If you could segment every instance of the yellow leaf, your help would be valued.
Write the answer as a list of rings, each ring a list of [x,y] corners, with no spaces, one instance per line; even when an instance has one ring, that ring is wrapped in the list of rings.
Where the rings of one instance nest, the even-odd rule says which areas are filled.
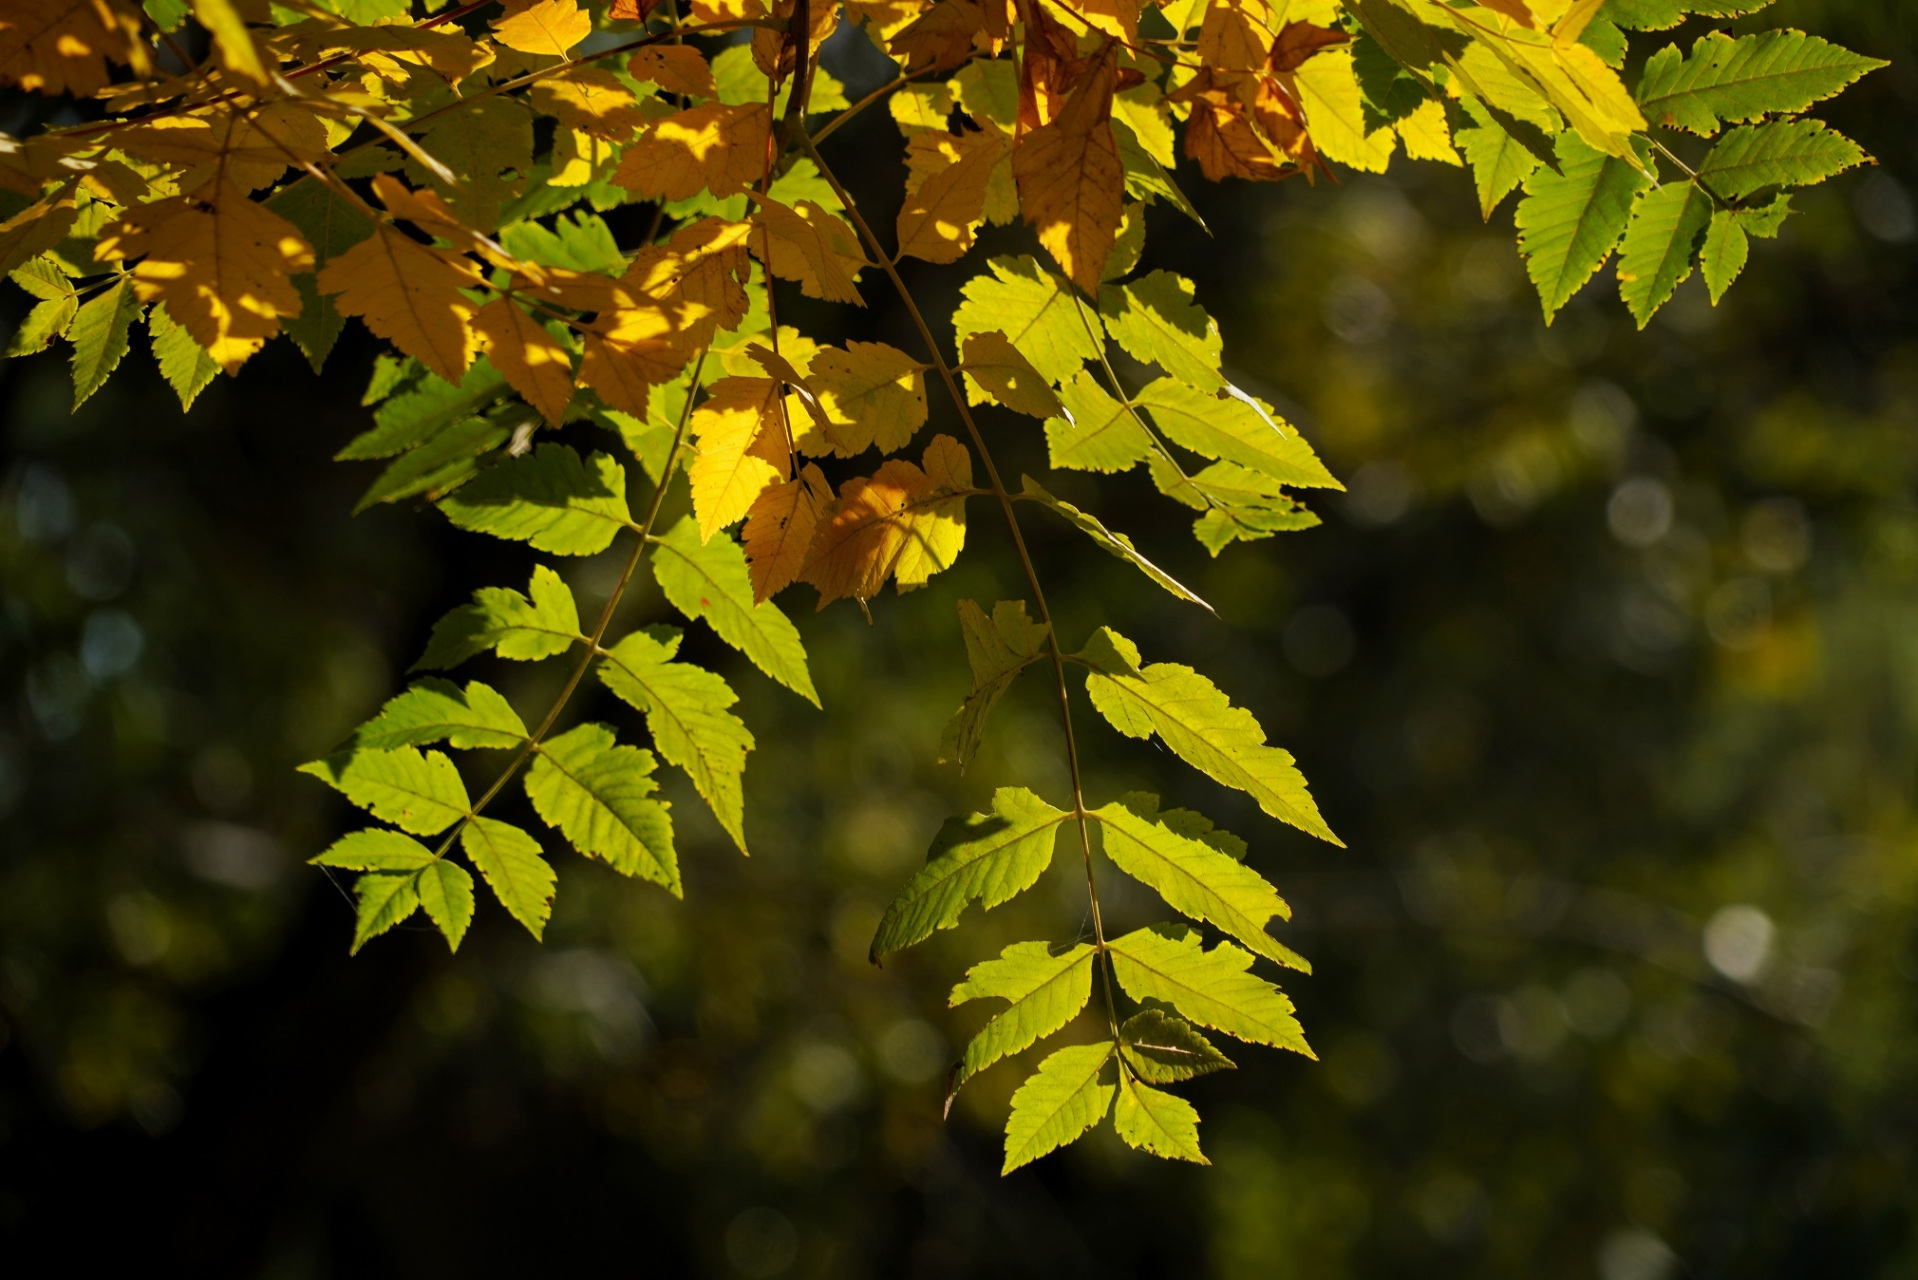
[[[593,388],[612,407],[636,417],[645,417],[649,387],[673,379],[689,358],[677,312],[654,305],[627,305],[599,315],[585,338],[578,381]]]
[[[115,8],[105,0],[10,0],[0,15],[0,83],[15,83],[22,89],[47,95],[90,96],[110,82],[107,60],[130,63],[137,54],[138,16]]]
[[[963,370],[1004,407],[1041,419],[1063,416],[1065,411],[1060,399],[1048,382],[998,329],[967,335],[963,343]]]
[[[1270,13],[1262,0],[1240,0],[1240,3],[1212,3],[1207,6],[1196,50],[1200,64],[1217,70],[1253,71],[1264,66],[1271,42]]]
[[[831,498],[831,489],[816,465],[807,463],[799,477],[765,489],[747,515],[743,541],[756,603],[762,603],[797,579],[810,547],[820,514]]]
[[[233,76],[253,86],[265,86],[269,79],[269,72],[260,55],[260,51],[233,0],[193,0],[194,16],[212,36],[219,52],[221,65]]]
[[[902,449],[926,420],[928,411],[924,375],[927,365],[886,344],[853,341],[843,351],[828,348],[819,352],[811,362],[810,380],[825,415],[825,433],[836,455],[850,457],[875,444],[883,454]]]
[[[851,597],[863,604],[896,575],[901,591],[924,583],[933,573],[950,565],[962,548],[965,534],[964,498],[971,490],[970,457],[957,441],[943,435],[935,437],[924,454],[924,469],[898,458],[885,462],[871,478],[855,477],[841,487],[836,505],[821,520],[799,576],[819,589],[821,608],[836,598]]]
[[[847,0],[845,7],[849,21],[855,22],[864,17],[873,34],[885,42],[916,20],[931,7],[931,0]]]
[[[657,120],[625,153],[613,181],[644,199],[671,201],[685,200],[705,189],[721,199],[742,192],[764,176],[771,110],[766,103],[729,104],[707,103]]]
[[[751,274],[746,247],[752,224],[710,217],[679,228],[665,245],[651,245],[639,249],[620,283],[663,303],[683,303],[703,309],[703,316],[696,323],[691,315],[683,318],[689,347],[707,341],[715,328],[733,329],[745,318],[750,302],[745,288]]]
[[[574,67],[560,76],[550,77],[534,85],[530,94],[531,104],[538,113],[554,116],[567,128],[612,141],[628,141],[647,120],[638,107],[638,98],[609,71],[591,67]]]
[[[677,45],[660,45],[642,48],[635,53],[628,64],[628,72],[635,80],[652,82],[665,92],[710,98],[717,95],[710,67],[703,54],[691,46]]]
[[[1436,160],[1456,166],[1463,166],[1463,161],[1453,144],[1443,106],[1439,101],[1428,99],[1395,126],[1409,158]]]
[[[591,16],[572,0],[508,0],[506,13],[491,23],[499,41],[508,47],[526,53],[564,58],[571,49],[592,32]]]
[[[453,28],[426,29],[404,24],[376,26],[354,26],[305,32],[293,47],[301,59],[311,62],[339,53],[364,53],[381,55],[384,61],[429,69],[450,84],[456,84],[496,59],[492,49]]]
[[[764,491],[787,478],[790,455],[786,440],[779,384],[770,378],[728,377],[714,383],[709,397],[693,414],[691,424],[699,450],[690,468],[690,482],[695,513],[704,540],[747,515]]]
[[[1319,151],[1329,159],[1366,172],[1384,172],[1390,160],[1396,139],[1389,125],[1367,133],[1361,91],[1355,73],[1353,55],[1349,48],[1332,48],[1321,51],[1301,64],[1294,74],[1310,138]]]
[[[422,245],[392,225],[378,225],[373,235],[331,260],[318,274],[320,292],[339,295],[337,305],[344,314],[360,316],[370,330],[421,362],[439,377],[456,384],[462,379],[478,343],[469,325],[476,309],[458,290],[477,283],[477,271],[466,258]],[[185,323],[179,313],[169,306],[169,312]]]
[[[1010,139],[996,133],[978,132],[955,136],[938,130],[912,134],[907,143],[908,180],[905,200],[897,219],[899,253],[938,263],[954,262],[972,247],[977,229],[984,220],[988,187],[995,168],[1010,147]]]
[[[753,236],[748,245],[763,254],[770,236],[770,269],[775,276],[798,281],[804,295],[829,301],[864,305],[855,283],[858,270],[868,265],[851,228],[842,220],[811,200],[800,200],[795,208],[767,198],[761,202],[755,220],[768,236]]]
[[[178,190],[186,195],[215,182],[229,183],[243,191],[259,190],[278,180],[295,160],[316,161],[329,151],[324,123],[304,103],[282,100],[241,112],[220,106],[204,115],[162,117],[122,131],[115,139],[116,147],[130,156],[185,169],[178,177]]]
[[[703,24],[769,16],[765,0],[689,0],[688,13],[692,23]]]
[[[254,201],[235,186],[221,186],[208,201],[197,197],[175,197],[131,208],[103,234],[96,253],[104,261],[145,256],[131,272],[141,302],[165,302],[169,316],[231,374],[280,329],[280,317],[299,314],[303,303],[290,277],[314,269],[313,249],[292,224]]]
[[[1097,292],[1102,270],[1123,216],[1123,169],[1110,119],[1115,80],[1114,64],[1109,52],[1070,95],[1056,119],[1023,137],[1013,156],[1013,171],[1025,220],[1037,228],[1039,239],[1073,281],[1090,294]]]
[[[485,304],[471,322],[483,350],[508,383],[552,425],[559,425],[574,392],[570,353],[532,317],[505,297]]]

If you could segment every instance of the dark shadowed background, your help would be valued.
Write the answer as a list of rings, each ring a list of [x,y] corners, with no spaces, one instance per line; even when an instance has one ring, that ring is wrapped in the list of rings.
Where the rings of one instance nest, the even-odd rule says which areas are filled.
[[[751,860],[733,853],[691,793],[677,794],[686,902],[569,856],[544,947],[489,903],[457,957],[426,928],[403,929],[349,959],[352,910],[339,887],[303,863],[355,816],[293,765],[322,753],[398,688],[433,619],[481,585],[524,581],[529,558],[414,508],[347,514],[370,473],[328,457],[361,426],[371,342],[349,335],[319,378],[279,343],[182,415],[143,350],[77,415],[57,356],[0,367],[0,1223],[9,1256],[198,1276],[633,1275],[740,1277],[1893,1277],[1918,1271],[1918,995],[1918,279],[1918,13],[1902,0],[1799,0],[1766,14],[1893,62],[1824,113],[1882,162],[1813,192],[1716,311],[1696,279],[1640,334],[1603,276],[1546,330],[1513,246],[1509,205],[1484,226],[1463,173],[1404,163],[1387,179],[1213,188],[1182,172],[1215,237],[1155,209],[1147,263],[1187,273],[1223,328],[1232,376],[1288,412],[1350,489],[1315,501],[1323,527],[1208,557],[1144,480],[1060,476],[1057,491],[1100,512],[1218,606],[1218,619],[1177,604],[1060,527],[1032,526],[1063,634],[1111,622],[1153,656],[1203,669],[1297,756],[1346,851],[1302,838],[1152,749],[1085,722],[1092,794],[1149,786],[1241,833],[1297,912],[1282,933],[1317,969],[1286,982],[1321,1061],[1257,1049],[1192,1088],[1212,1169],[1157,1163],[1103,1135],[1001,1180],[997,1137],[1016,1072],[989,1072],[939,1121],[946,1066],[983,1014],[943,1007],[964,966],[1021,937],[1071,937],[1084,910],[1065,859],[1039,891],[878,970],[865,959],[874,924],[944,818],[1014,778],[1060,793],[1059,731],[1041,686],[1016,690],[967,776],[934,764],[940,726],[965,689],[954,600],[1024,594],[996,516],[976,504],[967,557],[925,591],[812,615],[808,589],[790,596],[827,710],[817,714],[693,628],[688,645],[730,675],[760,745],[746,773]],[[876,276],[865,314],[800,319],[915,346]],[[1008,414],[986,424],[1008,472],[1044,466],[1037,430]],[[892,125],[874,112],[838,137],[846,156],[895,153]],[[599,558],[567,567],[585,609],[603,600],[618,566]],[[520,705],[538,704],[553,673],[487,669]],[[926,272],[930,310],[949,315],[960,276]],[[1112,888],[1119,927],[1155,918],[1153,903]],[[649,582],[626,616],[665,616]],[[883,202],[899,180],[881,166],[864,183]]]

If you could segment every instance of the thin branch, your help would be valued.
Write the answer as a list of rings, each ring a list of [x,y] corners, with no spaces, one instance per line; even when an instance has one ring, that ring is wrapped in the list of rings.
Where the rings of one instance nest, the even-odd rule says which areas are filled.
[[[796,137],[834,191],[868,247],[890,279],[942,379],[986,472],[990,489],[999,502],[1028,583],[1039,622],[1046,627],[1049,654],[1055,678],[1073,796],[1073,813],[1079,834],[1095,938],[1101,956],[1108,952],[1093,867],[1079,753],[1071,715],[1070,692],[1065,676],[1063,651],[1014,507],[953,370],[892,259],[884,251],[849,192],[842,185],[810,137],[802,131]],[[1107,1019],[1115,1043],[1120,1039],[1109,957],[1101,969],[1105,990]]]
[[[661,510],[688,427],[694,399],[707,353],[703,348],[693,366],[688,395],[648,510],[635,528],[638,536],[619,577],[600,614],[593,631],[584,638],[584,648],[567,681],[542,721],[491,785],[449,831],[434,852],[435,859],[443,856],[466,826],[473,821],[519,771],[553,727],[596,658],[604,651],[599,646],[650,542],[651,531]]]

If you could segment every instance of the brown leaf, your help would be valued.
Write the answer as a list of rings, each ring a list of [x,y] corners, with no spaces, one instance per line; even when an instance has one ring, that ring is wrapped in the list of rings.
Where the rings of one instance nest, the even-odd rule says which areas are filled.
[[[419,244],[394,226],[377,224],[372,235],[328,262],[318,275],[319,292],[338,295],[337,305],[344,314],[360,316],[370,330],[416,358],[444,380],[458,384],[469,365],[478,342],[470,327],[475,308],[458,291],[478,283],[478,274],[472,263],[459,255]],[[184,317],[169,306],[169,313],[184,324]]]
[[[137,38],[141,21],[132,5],[117,5],[104,0],[10,0],[0,15],[0,83],[16,84],[22,89],[48,95],[90,96],[111,81],[108,61],[129,63],[139,56]]]
[[[939,0],[932,7],[890,39],[890,50],[907,71],[931,70],[937,72],[949,71],[970,59],[975,50],[975,37],[984,36],[984,13],[970,0]]]
[[[1343,31],[1321,27],[1305,21],[1294,21],[1288,23],[1273,40],[1266,62],[1268,72],[1282,76],[1294,72],[1309,58],[1324,49],[1349,42],[1352,36]]]
[[[701,97],[716,97],[716,90],[709,64],[699,50],[689,46],[657,45],[638,49],[628,64],[628,73],[636,80],[653,82],[663,91]]]
[[[908,180],[905,200],[897,219],[899,254],[940,263],[956,261],[971,248],[978,226],[983,222],[988,188],[995,167],[1009,149],[1010,140],[995,132],[977,132],[956,136],[936,130],[913,134],[907,141]]]
[[[552,425],[560,424],[574,390],[571,354],[525,311],[503,296],[484,305],[474,317],[473,327],[488,358],[514,389]]]
[[[799,576],[820,590],[820,608],[837,598],[851,597],[862,604],[878,593],[888,579],[896,577],[901,591],[924,583],[932,574],[950,565],[963,546],[965,531],[964,499],[971,490],[970,459],[963,446],[949,436],[936,436],[925,451],[923,468],[900,459],[887,460],[870,478],[856,477],[842,485],[837,502],[819,525]]]
[[[1037,228],[1039,239],[1073,281],[1088,293],[1096,293],[1102,270],[1123,217],[1124,173],[1110,119],[1115,77],[1111,47],[1067,100],[1057,119],[1021,139],[1013,156],[1013,171],[1025,220]]]
[[[213,191],[211,199],[183,196],[132,207],[102,235],[97,252],[102,261],[143,257],[131,272],[141,302],[165,302],[169,316],[231,374],[280,329],[280,318],[299,314],[303,303],[290,277],[314,269],[313,249],[293,225],[230,184]]]
[[[613,181],[645,199],[671,201],[682,200],[708,189],[719,199],[738,194],[759,180],[763,173],[770,128],[770,109],[766,103],[737,104],[707,103],[657,120],[624,154]]]
[[[762,603],[796,580],[812,541],[820,513],[831,500],[831,490],[818,466],[808,463],[798,477],[766,489],[755,502],[746,519],[743,540],[756,603]]]

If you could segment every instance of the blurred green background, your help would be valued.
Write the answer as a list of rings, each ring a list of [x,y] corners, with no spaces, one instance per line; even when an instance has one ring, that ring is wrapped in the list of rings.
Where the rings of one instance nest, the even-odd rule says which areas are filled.
[[[966,677],[953,600],[1023,594],[994,513],[976,504],[968,556],[924,592],[816,614],[792,595],[827,710],[816,714],[694,629],[688,646],[731,676],[760,744],[746,775],[751,861],[732,853],[690,793],[678,794],[686,902],[569,857],[544,947],[490,906],[457,957],[423,927],[398,932],[349,960],[350,903],[304,860],[354,819],[342,801],[294,772],[396,691],[432,620],[479,585],[523,582],[528,558],[415,509],[346,515],[368,475],[327,459],[358,428],[371,343],[348,340],[319,379],[282,343],[181,416],[143,350],[77,415],[56,357],[9,362],[0,382],[0,1224],[10,1251],[205,1276],[437,1275],[1483,1277],[1905,1276],[1918,1272],[1918,858],[1918,208],[1918,13],[1900,0],[1800,0],[1766,14],[1893,62],[1824,113],[1882,162],[1814,192],[1717,311],[1696,280],[1641,334],[1601,278],[1547,331],[1513,248],[1509,206],[1482,226],[1465,175],[1430,163],[1336,184],[1210,187],[1184,174],[1216,237],[1155,210],[1146,263],[1188,273],[1224,329],[1232,375],[1291,414],[1350,490],[1316,502],[1324,527],[1207,557],[1144,482],[1059,481],[1218,605],[1218,620],[1176,604],[1059,527],[1030,526],[1064,635],[1110,621],[1154,658],[1199,666],[1296,754],[1347,851],[1314,844],[1157,753],[1083,720],[1092,795],[1148,786],[1237,830],[1297,911],[1283,934],[1317,969],[1287,983],[1322,1062],[1260,1050],[1191,1087],[1213,1169],[1162,1165],[1100,1136],[1002,1181],[997,1137],[1016,1072],[995,1068],[940,1122],[946,1066],[983,1013],[943,1008],[950,983],[1009,940],[1076,934],[1085,908],[1065,859],[1037,892],[878,970],[865,960],[873,924],[944,818],[1012,779],[1062,793],[1059,733],[1039,684],[1016,691],[965,778],[932,761]],[[878,279],[843,335],[913,343]],[[989,423],[1010,472],[1044,463],[1029,421]],[[522,705],[543,705],[553,672],[486,669]],[[844,132],[844,155],[897,154],[878,113]],[[616,564],[567,565],[585,609],[605,598]],[[1114,927],[1153,918],[1153,903],[1112,885]],[[928,271],[929,309],[949,314],[956,281]],[[899,175],[878,167],[860,188],[896,201]],[[665,618],[649,583],[625,618]],[[792,307],[808,328],[850,323]]]

